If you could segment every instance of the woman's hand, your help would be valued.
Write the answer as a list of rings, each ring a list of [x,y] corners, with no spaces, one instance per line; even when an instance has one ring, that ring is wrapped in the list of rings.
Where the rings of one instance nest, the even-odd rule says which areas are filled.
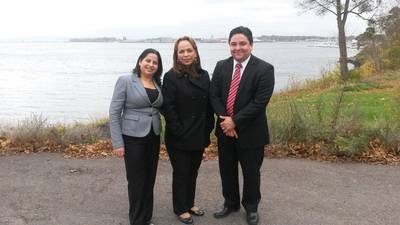
[[[119,157],[123,157],[125,152],[124,147],[120,147],[122,148],[114,149],[115,154]]]

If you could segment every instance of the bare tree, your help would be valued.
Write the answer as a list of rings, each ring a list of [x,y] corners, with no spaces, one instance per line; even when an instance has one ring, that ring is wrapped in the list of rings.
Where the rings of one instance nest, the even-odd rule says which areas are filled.
[[[338,35],[340,56],[339,60],[340,64],[340,73],[343,80],[348,80],[348,66],[347,51],[346,40],[345,27],[349,14],[353,14],[365,20],[371,20],[375,11],[381,4],[383,0],[299,0],[299,7],[304,9],[307,11],[315,11],[319,15],[324,15],[327,13],[331,13],[335,15],[337,23],[338,31]],[[371,17],[367,17],[368,14]]]

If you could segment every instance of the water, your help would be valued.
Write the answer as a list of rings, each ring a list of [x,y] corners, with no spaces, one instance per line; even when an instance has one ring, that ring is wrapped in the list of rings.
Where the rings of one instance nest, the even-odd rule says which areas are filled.
[[[159,50],[162,56],[165,72],[172,66],[173,43],[66,43],[0,43],[0,124],[11,124],[35,114],[41,114],[50,121],[66,123],[76,121],[86,121],[107,116],[110,101],[114,85],[118,76],[129,73],[135,64],[138,56],[145,48],[151,47]],[[337,48],[327,48],[311,47],[309,43],[255,43],[253,54],[269,62],[275,66],[276,80],[276,90],[280,90],[287,86],[290,77],[300,80],[319,77],[321,70],[333,68],[339,55]],[[217,61],[229,56],[228,45],[223,43],[200,43],[198,47],[200,52],[202,66],[211,73]],[[349,49],[349,55],[354,55],[356,50]]]

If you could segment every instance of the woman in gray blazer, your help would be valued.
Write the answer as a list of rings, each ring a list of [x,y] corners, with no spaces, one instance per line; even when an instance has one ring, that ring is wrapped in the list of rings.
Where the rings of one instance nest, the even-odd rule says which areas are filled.
[[[152,224],[151,221],[153,209],[153,189],[155,181],[159,155],[160,143],[160,117],[159,110],[163,102],[163,98],[160,89],[160,77],[162,73],[162,63],[160,53],[153,49],[145,49],[139,57],[132,74],[119,77],[114,89],[109,111],[111,136],[113,148],[118,157],[124,157],[128,185],[129,207],[129,219],[131,225],[147,225]]]

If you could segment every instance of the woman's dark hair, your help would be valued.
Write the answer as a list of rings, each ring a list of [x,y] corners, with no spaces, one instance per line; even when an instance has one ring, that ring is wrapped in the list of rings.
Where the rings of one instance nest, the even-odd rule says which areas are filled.
[[[183,76],[186,72],[190,76],[197,77],[202,70],[201,65],[200,57],[199,55],[197,46],[193,38],[187,36],[183,36],[183,37],[177,39],[174,46],[173,61],[173,70],[177,72],[181,76]],[[196,53],[196,57],[193,62],[190,66],[187,66],[181,63],[178,59],[178,46],[181,41],[188,41],[191,45]]]
[[[230,35],[229,33],[229,38],[228,43],[230,43],[232,36],[234,36],[236,34],[243,34],[248,40],[251,46],[253,43],[253,38],[251,30],[248,28],[243,26],[239,26],[231,30]]]
[[[135,68],[133,69],[133,73],[136,73],[140,78],[140,72],[141,74],[140,67],[139,62],[140,62],[149,54],[154,54],[157,56],[158,60],[158,68],[153,77],[153,78],[157,84],[158,85],[160,86],[161,84],[161,76],[163,69],[162,61],[160,53],[156,50],[151,48],[148,48],[143,51],[138,58]]]

